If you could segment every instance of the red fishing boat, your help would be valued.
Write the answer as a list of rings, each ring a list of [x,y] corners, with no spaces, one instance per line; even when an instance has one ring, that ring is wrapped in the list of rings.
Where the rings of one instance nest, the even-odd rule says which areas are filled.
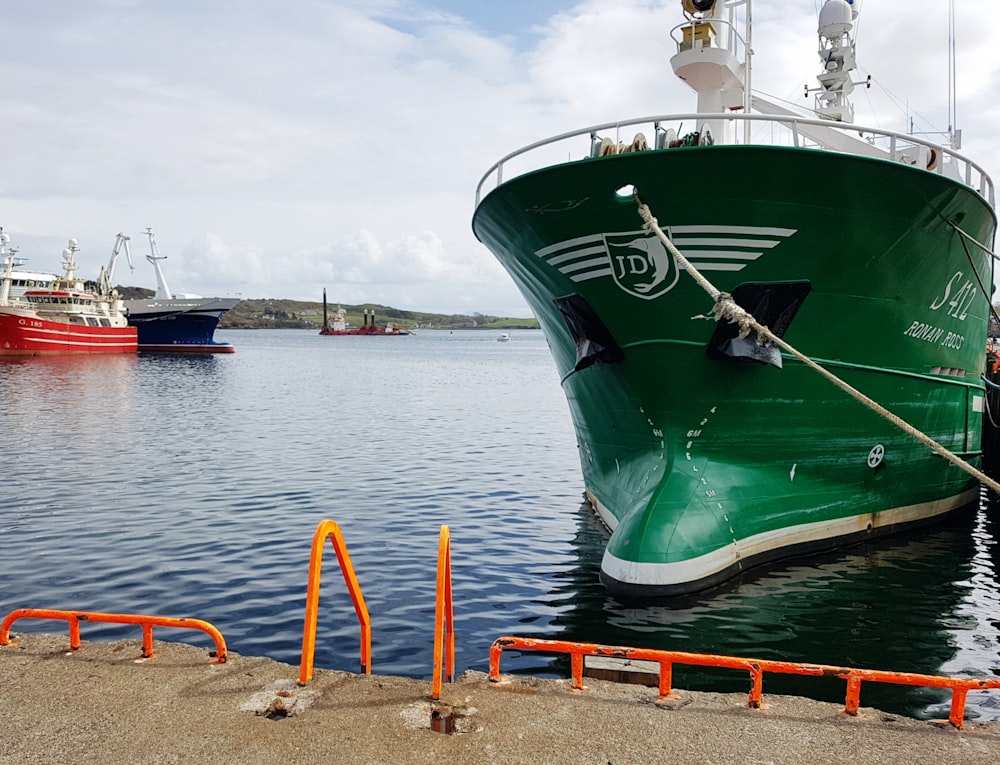
[[[129,326],[123,303],[116,290],[111,288],[107,271],[102,268],[95,291],[86,287],[84,281],[76,277],[75,255],[79,248],[76,239],[70,239],[68,247],[63,251],[64,276],[38,288],[24,290],[22,294],[11,293],[14,276],[14,256],[6,251],[11,237],[0,229],[0,256],[4,269],[0,281],[0,356],[56,355],[94,353],[135,353],[137,349],[137,331]]]
[[[323,335],[397,336],[411,334],[410,330],[387,323],[381,327],[376,324],[374,309],[364,309],[364,323],[362,327],[348,328],[346,320],[346,311],[342,308],[338,308],[331,321],[328,316],[326,290],[324,288],[323,297],[323,326],[318,334]]]

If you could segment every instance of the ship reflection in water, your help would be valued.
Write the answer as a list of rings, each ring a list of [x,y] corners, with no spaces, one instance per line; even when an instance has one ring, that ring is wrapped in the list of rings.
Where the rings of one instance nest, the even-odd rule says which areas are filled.
[[[581,507],[576,542],[580,563],[565,574],[561,595],[572,593],[573,606],[554,622],[564,629],[559,639],[908,672],[971,676],[1000,675],[1000,591],[996,534],[1000,501],[984,494],[981,505],[958,512],[946,522],[892,538],[751,571],[724,586],[699,594],[673,600],[667,605],[625,606],[608,596],[597,580],[607,534],[587,504]],[[949,691],[867,683],[862,685],[861,705],[919,717],[947,717]],[[803,695],[840,704],[847,690],[843,680],[770,674],[764,677],[764,693]],[[741,692],[749,690],[749,679],[743,671],[693,668],[674,666],[674,686],[681,689]],[[969,693],[967,713],[980,719],[1000,719],[1000,691]],[[558,660],[551,660],[558,673],[568,672]]]

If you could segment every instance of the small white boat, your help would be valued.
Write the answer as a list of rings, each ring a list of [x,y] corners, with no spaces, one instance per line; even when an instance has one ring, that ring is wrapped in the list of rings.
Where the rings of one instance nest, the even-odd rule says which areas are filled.
[[[509,333],[502,333],[501,335],[497,337],[497,341],[500,342],[508,342],[510,338],[510,337]]]

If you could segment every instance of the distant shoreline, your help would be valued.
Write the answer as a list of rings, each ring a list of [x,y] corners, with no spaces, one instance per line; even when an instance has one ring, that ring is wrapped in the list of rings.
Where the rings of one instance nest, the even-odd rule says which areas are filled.
[[[446,314],[404,310],[372,303],[352,305],[332,302],[328,304],[328,315],[343,310],[348,327],[364,327],[372,314],[379,326],[390,324],[411,330],[430,329],[491,329],[504,331],[526,329],[541,329],[535,318],[507,317],[476,312],[468,314]],[[241,300],[220,320],[219,329],[313,329],[317,331],[324,325],[323,303],[280,299]]]

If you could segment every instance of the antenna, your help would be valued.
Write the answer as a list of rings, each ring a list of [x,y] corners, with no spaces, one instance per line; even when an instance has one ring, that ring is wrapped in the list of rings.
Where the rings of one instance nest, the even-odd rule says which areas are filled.
[[[956,82],[957,69],[956,60],[955,27],[955,7],[954,0],[949,0],[949,35],[948,58],[948,74],[949,78],[948,87],[949,110],[948,119],[948,134],[951,147],[956,150],[961,149],[961,131],[957,129],[957,105]]]
[[[812,92],[816,94],[814,110],[820,118],[849,123],[854,121],[854,107],[849,98],[857,84],[870,87],[871,76],[865,82],[855,83],[851,78],[851,73],[856,67],[855,39],[852,35],[860,9],[859,0],[827,0],[820,11],[818,21],[819,51],[823,72],[817,76],[820,86],[816,88],[805,87],[805,96]]]

